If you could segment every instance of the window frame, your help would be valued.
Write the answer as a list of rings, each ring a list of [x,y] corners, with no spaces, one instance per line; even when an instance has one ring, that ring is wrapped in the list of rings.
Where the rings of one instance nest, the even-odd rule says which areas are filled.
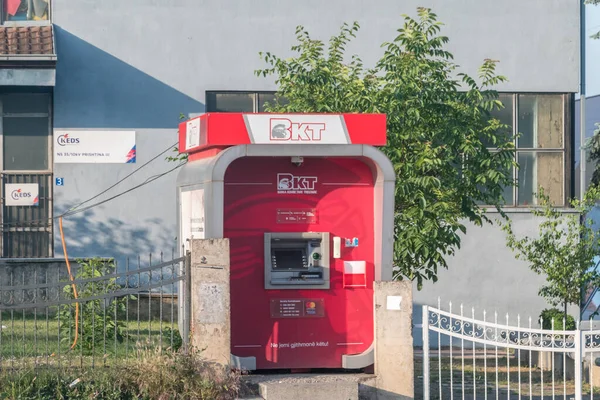
[[[260,104],[259,101],[259,95],[274,95],[278,92],[263,90],[259,91],[245,90],[207,90],[205,93],[205,106],[206,112],[216,112],[216,105],[212,98],[216,98],[216,95],[225,94],[253,95],[253,111],[244,111],[242,112],[255,113],[259,113]]]
[[[4,8],[5,0],[0,0],[0,26],[5,27],[10,27],[15,26],[19,27],[32,26],[47,26],[52,24],[53,8],[54,0],[48,0],[48,20],[30,21],[16,21],[8,20],[8,15]]]
[[[0,221],[2,225],[0,229],[0,258],[30,258],[41,259],[54,257],[54,208],[53,194],[54,190],[53,157],[53,99],[52,92],[32,89],[30,90],[0,90]],[[6,170],[4,163],[4,121],[5,117],[14,118],[24,117],[43,118],[48,118],[47,168],[42,170]],[[14,182],[27,182],[31,180],[40,182],[46,180],[46,189],[44,198],[40,193],[40,203],[45,200],[47,209],[47,221],[40,220],[28,217],[35,214],[33,210],[23,209],[23,212],[18,212],[19,217],[24,217],[22,222],[12,222],[7,226],[3,225],[9,217],[4,201],[5,197],[4,184]],[[13,248],[5,243],[10,239],[16,237],[25,232],[42,232],[48,236],[48,248],[43,256],[29,255],[16,255],[8,252]],[[33,113],[24,112],[4,114],[4,99],[10,94],[27,94],[48,96],[48,109],[46,113],[37,112]],[[40,248],[34,243],[34,248]]]
[[[568,200],[572,197],[572,187],[571,182],[572,176],[572,172],[569,167],[571,162],[571,139],[573,135],[572,116],[572,107],[573,95],[569,93],[551,92],[498,92],[498,96],[510,96],[512,100],[512,131],[514,138],[512,142],[515,148],[513,160],[518,163],[519,154],[526,153],[540,154],[557,153],[562,154],[562,163],[561,167],[563,184],[562,189],[561,204],[555,206],[558,208],[569,208]],[[562,147],[548,147],[546,148],[518,147],[518,139],[516,136],[519,131],[519,100],[521,96],[529,96],[560,96],[562,104]],[[511,204],[506,204],[501,207],[514,209],[523,208],[534,208],[540,206],[536,204],[519,204],[519,186],[512,186],[512,200]],[[518,185],[519,182],[519,168],[513,165],[513,176]],[[495,148],[487,148],[491,151],[498,150]]]

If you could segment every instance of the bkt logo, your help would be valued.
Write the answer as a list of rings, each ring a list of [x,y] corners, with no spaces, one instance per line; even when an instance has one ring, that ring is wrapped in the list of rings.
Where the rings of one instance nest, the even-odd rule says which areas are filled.
[[[270,141],[321,141],[322,134],[326,129],[326,123],[295,123],[288,119],[284,118],[272,118],[270,121]]]
[[[317,177],[301,176],[295,176],[291,174],[287,173],[277,173],[277,187],[278,193],[293,193],[316,194],[315,185],[317,182]]]
[[[73,138],[68,135],[70,134],[66,134],[58,136],[57,141],[58,145],[62,146],[78,144],[80,143],[80,139],[78,138]]]
[[[33,195],[29,192],[22,191],[22,189],[12,190],[11,195],[12,199],[17,200],[29,198],[33,197],[31,196]]]

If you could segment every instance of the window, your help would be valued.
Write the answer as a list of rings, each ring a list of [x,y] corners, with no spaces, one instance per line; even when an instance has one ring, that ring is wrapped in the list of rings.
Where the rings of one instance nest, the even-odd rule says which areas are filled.
[[[510,206],[530,206],[539,204],[535,195],[541,186],[554,205],[563,207],[566,203],[567,154],[565,144],[570,136],[570,130],[567,117],[570,97],[566,95],[556,94],[500,94],[500,99],[505,109],[493,111],[492,115],[504,124],[509,125],[511,134],[520,133],[515,143],[516,151],[516,161],[520,167],[512,172],[518,183],[516,188],[508,187],[505,191],[505,205]]]
[[[50,17],[50,0],[0,0],[2,22],[19,22],[17,23],[36,21],[49,21]]]
[[[51,145],[51,96],[47,93],[0,93],[0,141],[2,149],[0,166],[1,184],[0,190],[2,202],[0,220],[2,224],[0,245],[2,258],[32,258],[51,257],[53,253],[52,228],[52,165],[50,157]],[[14,202],[13,192],[21,187],[25,191],[33,187],[32,196],[37,197],[37,204]]]
[[[260,112],[265,112],[265,102],[273,103],[276,98],[275,92],[229,92],[225,91],[221,92],[213,91],[206,92],[206,108],[207,112],[241,112],[245,113]],[[279,102],[285,102],[280,99]]]
[[[535,194],[540,186],[544,188],[545,192],[556,206],[566,205],[567,171],[567,153],[565,144],[570,136],[569,113],[570,95],[556,94],[519,94],[501,93],[499,99],[505,108],[492,112],[493,116],[509,127],[507,134],[513,135],[517,132],[521,133],[515,143],[517,150],[515,156],[520,168],[512,170],[512,177],[518,181],[518,187],[506,187],[504,191],[504,206],[528,206],[537,205],[538,201]],[[276,100],[275,92],[209,91],[206,95],[206,112],[264,112],[264,103]]]

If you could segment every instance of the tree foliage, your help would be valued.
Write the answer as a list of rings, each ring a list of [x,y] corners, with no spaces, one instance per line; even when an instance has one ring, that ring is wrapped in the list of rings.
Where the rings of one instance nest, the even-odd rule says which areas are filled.
[[[591,181],[592,185],[596,186],[600,185],[600,124],[596,124],[596,129],[593,136],[591,137],[585,145],[586,150],[589,152],[589,159],[594,162],[596,166],[593,173]]]
[[[110,299],[108,305],[101,296],[106,296],[120,288],[115,278],[110,276],[116,271],[116,266],[112,260],[108,261],[97,258],[83,260],[77,260],[79,267],[74,280],[85,280],[92,279],[92,281],[77,285],[78,299],[94,299],[80,302],[78,313],[74,304],[61,305],[57,315],[62,341],[72,343],[76,332],[78,336],[74,349],[80,349],[87,354],[91,354],[94,350],[102,348],[102,344],[113,341],[122,342],[126,334],[125,323],[118,318],[125,310],[127,300],[134,298],[130,296]],[[72,300],[76,298],[72,286],[68,285],[63,287],[64,298]],[[107,279],[100,280],[103,276]]]
[[[396,171],[394,269],[395,279],[409,278],[417,281],[419,289],[425,280],[437,281],[438,267],[447,267],[447,258],[457,250],[468,221],[480,224],[487,219],[480,204],[501,205],[503,187],[514,184],[510,170],[514,164],[511,132],[496,119],[490,118],[490,110],[503,107],[492,87],[506,80],[495,73],[496,61],[485,60],[479,70],[479,83],[472,77],[460,72],[451,53],[444,48],[450,39],[440,34],[442,24],[429,8],[418,8],[418,19],[404,16],[404,23],[393,40],[382,44],[383,54],[372,68],[366,69],[360,57],[355,55],[348,60],[345,55],[346,47],[359,29],[358,23],[343,25],[339,34],[331,38],[327,48],[321,40],[313,39],[302,26],[296,29],[297,44],[292,47],[295,57],[283,59],[271,53],[259,53],[269,67],[256,71],[257,76],[275,76],[278,87],[278,97],[286,99],[265,106],[271,112],[366,113],[383,113],[387,115],[388,144],[382,149],[392,162]],[[496,147],[499,151],[490,152],[485,144]]]
[[[517,238],[511,222],[506,222],[502,228],[507,232],[507,244],[516,254],[517,259],[526,261],[533,272],[545,277],[547,283],[541,287],[539,294],[554,306],[562,306],[566,318],[567,306],[571,304],[579,306],[582,299],[582,289],[588,285],[597,286],[600,282],[600,271],[593,267],[593,260],[600,252],[600,233],[594,231],[591,218],[581,221],[595,205],[600,193],[598,187],[593,186],[587,191],[583,200],[573,200],[571,204],[573,208],[569,213],[562,212],[554,208],[542,189],[537,197],[541,200],[541,208],[532,210],[534,215],[543,219],[539,226],[539,234],[537,238],[527,237]]]
[[[600,4],[600,0],[585,0],[585,3],[588,4],[594,5],[598,5]],[[600,31],[598,32],[596,32],[593,36],[592,34],[592,38],[596,39],[600,39]]]

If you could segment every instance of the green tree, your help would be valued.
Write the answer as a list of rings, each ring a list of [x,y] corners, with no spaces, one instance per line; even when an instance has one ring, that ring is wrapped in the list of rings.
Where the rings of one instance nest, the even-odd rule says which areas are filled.
[[[562,306],[565,318],[567,318],[567,308],[570,304],[580,306],[582,298],[582,289],[588,285],[597,286],[600,282],[600,271],[593,267],[593,260],[600,252],[600,233],[593,230],[592,220],[585,217],[596,204],[600,191],[597,186],[593,186],[587,191],[583,200],[573,200],[571,204],[573,208],[569,213],[562,212],[553,207],[542,189],[538,195],[540,200],[541,208],[532,210],[534,215],[543,219],[539,227],[539,234],[537,238],[527,237],[517,238],[510,220],[504,224],[503,229],[507,234],[507,246],[517,253],[515,258],[527,262],[532,271],[539,275],[543,275],[546,281],[539,291],[539,295],[543,297],[554,306]]]
[[[382,44],[383,54],[371,69],[365,69],[359,56],[345,57],[345,48],[359,29],[358,23],[343,25],[339,34],[331,38],[327,50],[323,41],[312,38],[301,25],[296,31],[297,43],[291,48],[298,56],[284,59],[270,53],[259,53],[269,67],[256,71],[257,76],[275,76],[278,87],[278,96],[286,99],[266,106],[269,112],[368,113],[387,113],[388,145],[382,149],[393,163],[396,170],[394,270],[395,278],[416,280],[420,289],[425,280],[437,281],[438,267],[447,268],[447,258],[460,247],[461,233],[465,233],[467,221],[480,225],[487,220],[481,204],[493,205],[501,211],[503,187],[514,184],[510,171],[514,163],[512,139],[509,129],[490,116],[491,111],[502,106],[493,87],[506,79],[495,74],[496,61],[484,60],[479,72],[480,83],[468,75],[460,73],[451,53],[444,49],[449,40],[440,34],[441,24],[429,8],[418,8],[418,19],[404,16],[404,24],[393,41]],[[488,145],[499,149],[493,152],[487,150]]]

